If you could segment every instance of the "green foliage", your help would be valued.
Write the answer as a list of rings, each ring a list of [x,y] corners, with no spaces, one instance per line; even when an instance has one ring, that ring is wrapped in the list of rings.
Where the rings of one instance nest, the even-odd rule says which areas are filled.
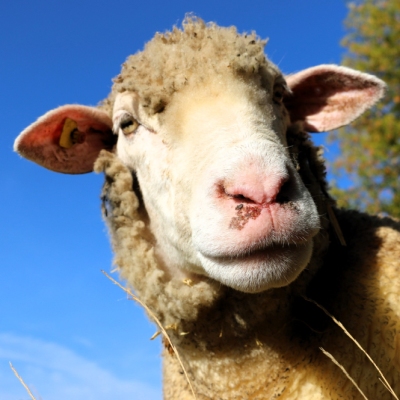
[[[361,208],[372,213],[386,212],[400,219],[400,0],[365,0],[349,4],[349,14],[345,22],[347,33],[341,44],[348,50],[344,60],[344,65],[376,75],[387,83],[388,90],[384,99],[349,126],[330,134],[330,141],[338,141],[340,149],[340,156],[334,163],[334,175],[351,183],[344,188],[334,188],[333,193],[339,200],[339,205]]]

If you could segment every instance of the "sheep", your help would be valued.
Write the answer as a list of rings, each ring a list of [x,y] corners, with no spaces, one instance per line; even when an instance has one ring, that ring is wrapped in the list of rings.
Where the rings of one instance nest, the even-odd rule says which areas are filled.
[[[234,27],[224,28],[189,16],[180,28],[155,36],[141,52],[129,57],[116,77],[110,95],[96,107],[65,105],[45,114],[20,134],[15,143],[17,153],[51,170],[64,173],[105,172],[105,183],[101,194],[103,214],[109,229],[118,271],[167,330],[180,355],[198,399],[358,399],[362,396],[340,369],[320,351],[320,346],[332,353],[369,399],[388,399],[392,397],[378,379],[377,372],[363,354],[316,304],[307,300],[312,299],[338,318],[380,367],[395,392],[400,394],[400,279],[400,222],[390,219],[337,208],[329,194],[322,151],[313,144],[308,133],[332,130],[351,122],[382,97],[386,85],[376,77],[335,65],[320,65],[285,77],[264,54],[265,42],[253,34],[239,34]],[[166,340],[163,353],[164,399],[193,399],[192,394],[177,358]]]

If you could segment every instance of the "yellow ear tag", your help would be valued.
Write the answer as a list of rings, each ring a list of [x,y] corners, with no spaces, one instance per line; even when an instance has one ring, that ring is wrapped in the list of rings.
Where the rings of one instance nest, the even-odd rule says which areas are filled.
[[[59,146],[67,149],[70,148],[77,142],[73,140],[73,132],[77,130],[77,123],[73,120],[69,118],[66,118],[59,141]]]

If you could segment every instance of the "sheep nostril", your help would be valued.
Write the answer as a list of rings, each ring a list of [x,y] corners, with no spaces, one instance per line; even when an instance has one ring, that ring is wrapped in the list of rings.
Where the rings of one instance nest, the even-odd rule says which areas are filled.
[[[292,179],[290,178],[285,181],[281,187],[279,192],[276,197],[275,202],[281,204],[287,203],[292,200],[291,199],[292,183]]]
[[[237,195],[231,195],[229,196],[236,200],[240,203],[256,203],[251,199],[246,197],[246,196],[239,194]]]
[[[255,202],[251,199],[243,194],[232,192],[231,194],[231,190],[227,188],[224,184],[218,184],[217,187],[217,196],[219,197],[228,198],[233,200],[237,203],[239,204],[241,203],[245,203],[249,204],[250,203],[254,204]]]

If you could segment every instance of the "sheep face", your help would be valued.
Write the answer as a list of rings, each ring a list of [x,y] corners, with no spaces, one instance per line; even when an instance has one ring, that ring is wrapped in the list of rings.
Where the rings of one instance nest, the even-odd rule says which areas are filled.
[[[150,222],[151,230],[156,237],[158,254],[171,273],[202,274],[241,291],[256,292],[285,285],[293,281],[309,262],[312,250],[312,237],[319,231],[319,219],[315,205],[294,167],[288,152],[285,135],[289,118],[282,100],[287,89],[285,81],[279,72],[270,77],[269,88],[261,93],[236,80],[209,83],[177,94],[163,112],[151,118],[147,117],[136,93],[125,92],[116,96],[113,114],[114,126],[118,134],[117,155],[137,176]],[[124,134],[125,120],[139,124]]]

